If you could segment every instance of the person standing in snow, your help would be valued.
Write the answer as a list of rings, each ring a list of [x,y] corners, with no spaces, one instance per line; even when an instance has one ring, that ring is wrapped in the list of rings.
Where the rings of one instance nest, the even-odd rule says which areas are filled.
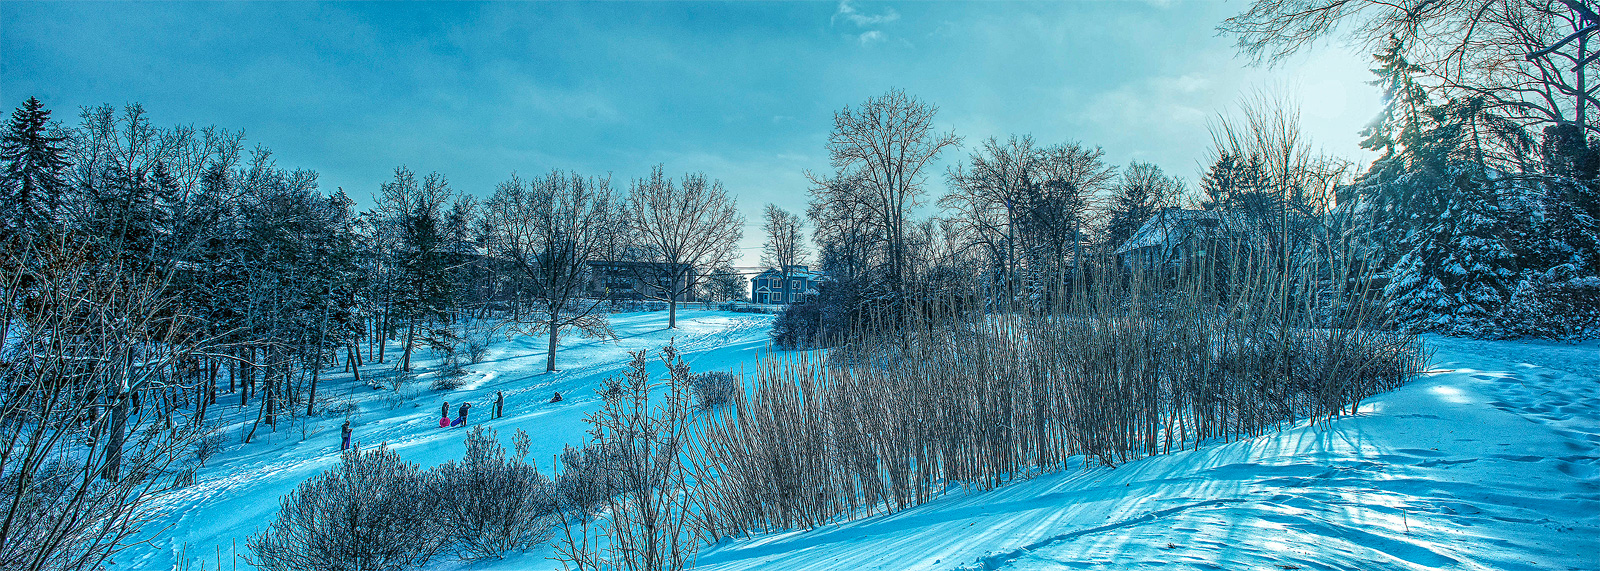
[[[343,424],[341,430],[342,440],[341,451],[348,450],[350,443],[351,436],[353,431],[350,425],[350,421],[347,419]]]
[[[441,404],[441,416],[445,417],[449,417],[449,403],[446,401]]]
[[[471,406],[470,402],[466,403],[462,403],[458,410],[458,417],[451,425],[452,427],[457,426],[464,426],[467,420],[467,416]]]
[[[493,418],[497,419],[502,417],[503,413],[503,409],[504,399],[502,391],[497,391],[493,414]]]

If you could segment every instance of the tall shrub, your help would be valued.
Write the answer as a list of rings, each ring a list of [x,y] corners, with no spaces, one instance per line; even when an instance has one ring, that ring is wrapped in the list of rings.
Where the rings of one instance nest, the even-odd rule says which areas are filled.
[[[446,546],[446,537],[437,526],[432,491],[433,477],[382,445],[369,451],[354,447],[343,454],[339,465],[306,481],[281,500],[279,513],[268,529],[253,536],[246,542],[254,557],[251,563],[267,571],[392,571],[422,567]]]
[[[548,535],[555,507],[550,481],[535,466],[524,461],[530,444],[527,434],[518,429],[514,438],[515,454],[509,458],[493,430],[478,426],[466,436],[466,452],[459,462],[447,462],[432,470],[437,492],[437,517],[453,551],[465,559],[501,557],[509,551],[530,549]]]

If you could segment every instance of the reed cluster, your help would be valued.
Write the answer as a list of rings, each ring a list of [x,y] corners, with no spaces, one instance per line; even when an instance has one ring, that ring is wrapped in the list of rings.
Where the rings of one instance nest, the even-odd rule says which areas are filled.
[[[978,299],[930,301],[897,316],[892,326],[860,327],[853,338],[827,351],[792,352],[762,363],[748,392],[739,392],[698,426],[692,451],[708,537],[803,527],[917,506],[949,486],[987,490],[1016,478],[1078,464],[1113,465],[1196,446],[1209,439],[1256,436],[1298,420],[1318,420],[1353,411],[1363,399],[1404,383],[1421,370],[1425,357],[1418,338],[1383,329],[1382,300],[1373,298],[1353,267],[1252,258],[1244,248],[1229,255],[1146,268],[1115,259],[1081,267],[1049,303],[1012,303],[1008,308]]]

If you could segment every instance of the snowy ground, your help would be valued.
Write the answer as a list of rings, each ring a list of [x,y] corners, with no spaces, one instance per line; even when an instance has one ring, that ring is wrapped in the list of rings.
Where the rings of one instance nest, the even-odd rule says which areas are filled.
[[[1600,569],[1600,353],[1595,346],[1428,338],[1437,371],[1367,404],[1359,415],[1316,426],[1300,426],[1275,434],[1132,463],[1118,468],[1060,472],[985,493],[955,494],[906,512],[803,532],[731,542],[700,554],[701,570],[937,569],[1190,568],[1231,569]]]
[[[616,341],[577,338],[565,339],[557,356],[558,373],[546,375],[545,338],[500,338],[481,363],[468,366],[467,384],[457,391],[429,391],[429,371],[438,364],[424,349],[414,369],[419,379],[401,392],[405,399],[394,399],[394,390],[378,390],[351,381],[348,374],[329,377],[320,389],[334,401],[349,399],[360,407],[352,416],[353,440],[365,446],[386,443],[406,460],[428,467],[461,457],[466,430],[438,428],[440,402],[449,402],[452,418],[460,402],[471,402],[470,424],[495,428],[509,450],[513,431],[521,428],[533,438],[529,457],[546,473],[565,444],[582,445],[586,428],[582,418],[600,406],[595,391],[606,377],[622,374],[629,351],[650,350],[654,370],[665,371],[654,358],[659,348],[673,341],[695,373],[752,366],[767,346],[771,315],[680,310],[678,330],[666,330],[666,311],[611,315]],[[227,430],[229,445],[197,472],[196,483],[170,496],[175,511],[148,529],[164,529],[148,547],[134,547],[118,558],[116,569],[172,569],[182,555],[191,570],[216,569],[251,568],[237,555],[247,554],[246,537],[266,527],[278,509],[279,498],[307,478],[336,464],[339,456],[339,430],[343,415],[331,415],[292,426],[284,422],[275,433],[261,426],[252,444],[243,444],[239,425]],[[391,345],[388,364],[362,368],[366,378],[389,374],[398,355]],[[505,394],[505,417],[489,419],[496,390]],[[552,563],[538,554],[523,557],[527,565],[547,567]],[[236,403],[237,396],[221,394],[219,404]],[[564,397],[560,403],[547,402],[556,391]],[[255,402],[244,412],[254,420]]]
[[[1394,392],[1372,399],[1357,416],[1124,465],[1050,474],[985,493],[954,493],[913,510],[815,529],[729,541],[700,553],[701,570],[1177,568],[1258,569],[1600,569],[1600,346],[1533,342],[1486,342],[1429,337],[1435,371]],[[512,428],[531,432],[542,469],[562,444],[582,439],[582,415],[596,407],[592,391],[605,377],[621,370],[627,349],[657,348],[674,335],[696,371],[752,368],[765,346],[769,316],[687,311],[678,332],[664,332],[664,313],[619,315],[614,321],[621,343],[578,340],[558,358],[565,372],[545,376],[537,340],[520,339],[498,345],[465,389],[443,394],[425,390],[396,410],[370,396],[356,416],[357,441],[387,441],[408,459],[428,467],[460,455],[464,433],[436,428],[439,400],[474,402],[473,424],[488,422],[508,441]],[[337,460],[336,418],[323,421],[304,443],[299,432],[266,444],[233,445],[187,489],[154,549],[134,549],[128,568],[168,569],[180,549],[214,569],[217,548],[227,569],[233,539],[244,554],[243,537],[264,526],[276,509],[277,497]],[[437,562],[435,570],[559,569],[543,550],[488,563]],[[485,422],[496,389],[507,391],[507,418]],[[556,389],[570,398],[558,404],[544,403]]]

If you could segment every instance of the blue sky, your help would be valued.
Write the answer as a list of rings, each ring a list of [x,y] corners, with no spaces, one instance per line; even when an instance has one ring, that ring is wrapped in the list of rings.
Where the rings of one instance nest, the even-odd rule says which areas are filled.
[[[943,192],[943,171],[987,137],[1029,133],[1042,143],[1077,141],[1104,147],[1111,162],[1150,161],[1194,181],[1209,146],[1207,123],[1253,90],[1268,89],[1298,98],[1310,138],[1331,151],[1359,159],[1356,133],[1380,108],[1366,56],[1330,45],[1271,69],[1249,67],[1213,28],[1246,5],[1243,1],[925,2],[762,2],[234,3],[37,3],[0,1],[0,103],[11,108],[36,95],[63,120],[74,120],[79,106],[142,102],[156,124],[211,124],[245,131],[248,143],[270,146],[280,166],[316,169],[326,192],[340,186],[364,204],[397,165],[445,174],[457,189],[485,197],[514,170],[526,174],[558,168],[611,176],[618,190],[659,162],[670,172],[702,171],[723,181],[750,220],[744,245],[752,265],[759,245],[759,210],[767,201],[803,213],[807,186],[803,171],[828,169],[824,146],[834,111],[896,86],[940,107],[938,122],[966,138],[929,179],[931,193]]]

